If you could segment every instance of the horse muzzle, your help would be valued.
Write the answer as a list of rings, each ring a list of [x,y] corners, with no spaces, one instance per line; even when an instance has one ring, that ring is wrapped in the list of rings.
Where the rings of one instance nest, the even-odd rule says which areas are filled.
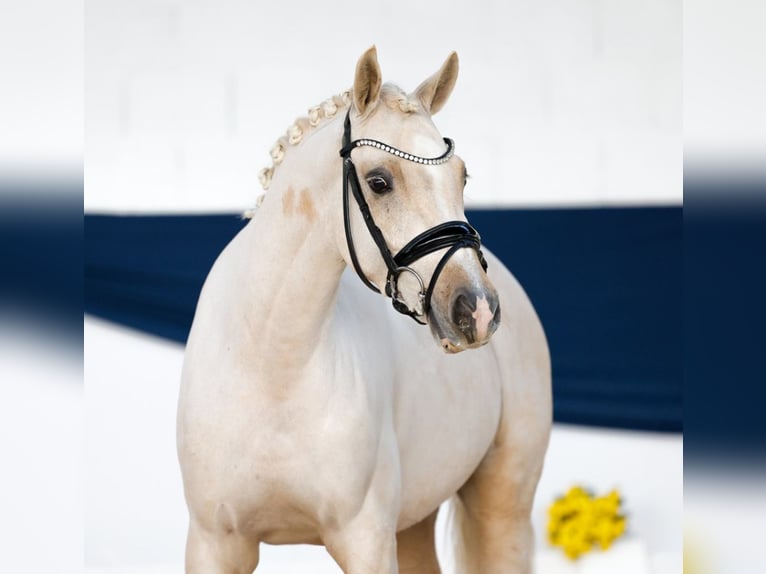
[[[446,317],[436,312],[431,312],[429,324],[435,337],[444,351],[448,353],[455,353],[485,345],[490,339],[499,326],[501,318],[501,312],[497,294],[494,290],[460,288],[454,294]]]

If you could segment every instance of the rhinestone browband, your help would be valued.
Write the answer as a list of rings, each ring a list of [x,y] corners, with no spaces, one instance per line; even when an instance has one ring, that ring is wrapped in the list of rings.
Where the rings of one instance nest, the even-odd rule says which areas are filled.
[[[433,158],[427,158],[418,156],[398,149],[394,147],[379,141],[371,139],[364,139],[356,140],[351,143],[351,148],[361,147],[365,146],[378,148],[395,156],[417,163],[428,165],[438,165],[444,163],[450,159],[454,153],[454,142],[448,138],[443,138],[448,147],[446,152],[440,156]]]

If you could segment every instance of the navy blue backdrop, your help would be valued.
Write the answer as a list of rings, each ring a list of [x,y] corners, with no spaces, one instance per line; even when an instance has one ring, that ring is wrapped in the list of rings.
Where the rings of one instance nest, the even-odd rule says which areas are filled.
[[[682,333],[681,329],[682,215],[681,207],[645,207],[637,208],[485,210],[468,211],[468,218],[481,233],[484,243],[501,258],[526,289],[545,327],[552,355],[554,382],[554,419],[563,422],[648,430],[677,431],[682,430]],[[200,288],[216,256],[245,223],[232,215],[128,216],[85,215],[85,312],[183,343],[190,327]]]

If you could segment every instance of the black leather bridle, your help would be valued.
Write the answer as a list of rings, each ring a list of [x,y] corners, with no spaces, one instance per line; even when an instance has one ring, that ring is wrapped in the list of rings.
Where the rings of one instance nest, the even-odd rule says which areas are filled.
[[[376,292],[381,292],[364,274],[357,257],[352,236],[349,205],[349,187],[353,194],[368,229],[388,269],[385,291],[387,296],[391,297],[393,307],[399,312],[411,317],[420,324],[426,324],[425,318],[429,311],[432,294],[439,276],[448,261],[459,249],[466,248],[475,249],[485,273],[487,268],[487,263],[481,251],[481,240],[477,231],[466,221],[448,221],[431,228],[416,236],[395,255],[392,254],[379,227],[375,223],[367,202],[364,197],[356,170],[350,156],[353,149],[365,146],[374,147],[406,160],[426,165],[439,165],[449,160],[454,153],[454,142],[444,137],[448,150],[437,158],[426,158],[405,152],[377,140],[369,139],[351,140],[350,109],[345,116],[343,142],[340,155],[343,159],[343,202],[345,233],[350,255],[355,271],[367,287]],[[419,283],[420,289],[418,296],[421,309],[410,309],[399,292],[398,281],[401,274],[406,272],[414,276]],[[446,248],[446,252],[437,265],[426,290],[423,279],[410,265],[425,256]]]

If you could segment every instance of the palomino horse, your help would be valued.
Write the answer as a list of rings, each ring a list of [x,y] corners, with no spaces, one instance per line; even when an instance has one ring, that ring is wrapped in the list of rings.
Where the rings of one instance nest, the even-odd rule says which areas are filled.
[[[439,573],[434,543],[434,525],[439,505],[453,496],[457,563],[462,573],[529,573],[533,543],[530,512],[549,437],[551,414],[549,355],[542,327],[524,291],[496,257],[482,250],[477,232],[464,220],[463,193],[467,173],[450,140],[442,138],[430,118],[446,103],[457,77],[458,61],[455,53],[411,95],[382,81],[374,47],[359,59],[352,90],[323,103],[298,120],[272,150],[274,165],[261,175],[268,192],[251,220],[219,256],[204,285],[187,345],[178,412],[178,449],[190,515],[185,571],[206,574],[252,573],[259,560],[259,544],[322,543],[345,573]],[[364,286],[391,296],[395,309]]]

